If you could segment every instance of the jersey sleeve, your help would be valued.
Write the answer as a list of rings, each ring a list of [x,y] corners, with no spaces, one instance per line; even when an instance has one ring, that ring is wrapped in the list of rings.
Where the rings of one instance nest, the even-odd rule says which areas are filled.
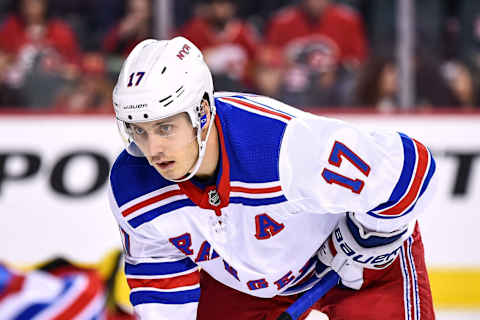
[[[111,207],[120,229],[125,259],[125,272],[128,284],[131,290],[130,295],[130,300],[135,310],[136,315],[141,319],[196,319],[197,308],[200,295],[200,278],[198,266],[188,257],[183,256],[170,246],[158,231],[149,226],[145,226],[139,231],[130,227],[123,219],[121,210],[118,206],[110,186],[109,195]]]
[[[280,156],[280,173],[282,184],[288,199],[302,206],[303,210],[318,213],[334,213],[354,212],[359,221],[369,229],[384,232],[391,232],[403,227],[413,221],[422,210],[416,208],[417,202],[423,202],[426,193],[430,193],[430,183],[435,171],[435,162],[430,151],[420,142],[404,134],[396,132],[373,132],[362,130],[341,121],[310,115],[306,116],[291,123],[286,130]]]

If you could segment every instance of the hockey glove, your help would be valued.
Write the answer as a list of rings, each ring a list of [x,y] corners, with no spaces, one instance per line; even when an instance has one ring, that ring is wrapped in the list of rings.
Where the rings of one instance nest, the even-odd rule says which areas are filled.
[[[392,264],[399,254],[402,244],[413,232],[414,223],[399,230],[389,233],[370,231],[363,227],[355,217],[353,213],[347,213],[338,223],[331,235],[322,245],[317,254],[318,258],[321,262],[317,269],[324,269],[324,272],[328,272],[330,268],[336,271],[339,275],[343,285],[356,290],[360,289],[363,283],[363,268],[380,270],[385,268]]]

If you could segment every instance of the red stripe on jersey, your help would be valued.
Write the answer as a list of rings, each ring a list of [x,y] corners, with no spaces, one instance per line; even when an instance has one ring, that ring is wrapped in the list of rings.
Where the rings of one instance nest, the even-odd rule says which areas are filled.
[[[335,257],[337,253],[337,251],[334,245],[331,236],[328,240],[328,245],[333,257]]]
[[[414,291],[415,293],[415,285],[413,276],[413,272],[411,267],[411,263],[408,250],[408,244],[406,240],[403,244],[403,248],[405,253],[405,265],[407,270],[408,276],[408,285],[410,290],[409,290],[408,294],[409,304],[408,309],[410,314],[409,319],[416,319],[415,316],[415,302],[416,304],[415,296]],[[404,301],[405,304],[408,301]]]
[[[75,299],[71,304],[66,307],[63,311],[51,319],[55,320],[60,320],[73,319],[86,309],[85,308],[97,297],[97,295],[103,292],[103,285],[100,279],[96,273],[92,272],[87,275],[87,279],[88,283],[86,287]]]
[[[270,187],[266,188],[258,188],[252,189],[254,188],[248,188],[237,186],[232,186],[231,188],[231,192],[239,192],[255,194],[272,193],[282,191],[281,186]]]
[[[240,104],[244,106],[250,107],[250,108],[264,112],[274,115],[278,116],[287,120],[291,120],[292,119],[290,116],[277,112],[258,106],[248,102],[243,101],[238,99],[228,97],[224,97],[221,99],[223,99]]]
[[[25,279],[25,277],[26,276],[13,274],[11,279],[10,279],[8,284],[0,294],[0,301],[5,298],[9,295],[14,294],[22,290]]]
[[[140,279],[128,278],[127,280],[128,284],[131,289],[141,287],[145,287],[161,289],[172,289],[182,287],[195,285],[199,283],[200,279],[200,274],[198,270],[194,271],[194,272],[184,275],[177,276],[168,278],[156,279]]]
[[[416,200],[421,188],[425,176],[427,172],[429,153],[425,146],[413,139],[418,151],[417,167],[410,189],[402,200],[400,201],[394,206],[383,211],[379,212],[379,214],[384,215],[399,215],[412,204]]]
[[[122,215],[125,217],[134,212],[142,208],[154,203],[165,199],[176,195],[180,195],[184,193],[180,190],[172,190],[153,197],[145,200],[134,205],[133,206],[122,211]]]

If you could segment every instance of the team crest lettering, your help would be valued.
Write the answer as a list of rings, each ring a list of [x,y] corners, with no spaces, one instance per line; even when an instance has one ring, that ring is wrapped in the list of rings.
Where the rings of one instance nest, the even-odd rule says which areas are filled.
[[[169,238],[170,243],[187,256],[196,256],[194,263],[207,263],[212,260],[220,257],[207,240],[204,240],[199,247],[194,247],[192,237],[190,233],[186,232],[178,236]],[[226,261],[222,259],[225,272],[227,272],[235,279],[244,283],[249,290],[258,290],[270,287],[271,283],[265,278],[257,279],[250,279],[243,282],[238,271]],[[265,213],[257,216],[260,224],[260,228],[264,230],[267,234],[275,234],[279,232],[283,229],[283,224],[280,224]],[[276,286],[278,290],[282,290],[289,284],[293,282],[296,278],[296,277],[291,270],[280,278],[273,282]],[[309,260],[298,272],[301,277],[305,269],[311,265]]]
[[[184,44],[184,45],[180,51],[178,52],[177,57],[181,60],[183,60],[184,56],[189,54],[190,48],[191,47],[186,44]]]

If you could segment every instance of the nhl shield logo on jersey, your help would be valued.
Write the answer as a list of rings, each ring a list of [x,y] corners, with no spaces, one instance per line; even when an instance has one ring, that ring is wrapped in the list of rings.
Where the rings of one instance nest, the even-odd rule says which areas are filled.
[[[210,204],[210,205],[215,206],[219,206],[221,202],[220,197],[216,189],[215,189],[208,191],[208,200]]]

